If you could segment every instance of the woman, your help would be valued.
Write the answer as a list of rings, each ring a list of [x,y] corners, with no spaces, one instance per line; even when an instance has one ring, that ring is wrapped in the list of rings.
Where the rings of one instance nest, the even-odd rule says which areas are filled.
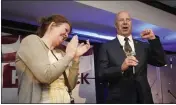
[[[40,36],[34,35],[30,35],[23,39],[20,46],[19,50],[17,51],[16,60],[16,64],[17,72],[19,80],[19,90],[18,88],[19,100],[18,98],[19,103],[70,103],[70,97],[68,92],[68,88],[65,83],[63,74],[65,71],[71,89],[75,88],[78,77],[79,61],[79,57],[89,50],[90,44],[88,40],[86,44],[82,43],[78,46],[78,37],[74,36],[68,44],[64,53],[62,50],[55,48],[58,46],[66,39],[67,39],[68,35],[71,31],[71,25],[69,21],[64,17],[60,15],[53,15],[49,17],[42,19],[41,24],[39,28],[38,35]]]

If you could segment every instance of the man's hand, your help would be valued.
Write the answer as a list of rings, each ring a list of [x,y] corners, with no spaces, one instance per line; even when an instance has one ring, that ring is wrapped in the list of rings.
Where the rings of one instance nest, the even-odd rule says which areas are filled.
[[[143,39],[152,40],[156,38],[153,31],[151,29],[147,29],[141,32],[141,36]]]
[[[133,56],[128,56],[124,61],[121,67],[122,72],[123,71],[126,71],[129,67],[130,66],[136,66],[138,64],[138,60]]]

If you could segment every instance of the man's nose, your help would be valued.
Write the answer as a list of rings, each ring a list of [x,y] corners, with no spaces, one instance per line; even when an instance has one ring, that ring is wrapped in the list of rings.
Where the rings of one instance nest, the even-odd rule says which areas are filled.
[[[123,23],[125,26],[127,23],[127,21],[125,19]]]

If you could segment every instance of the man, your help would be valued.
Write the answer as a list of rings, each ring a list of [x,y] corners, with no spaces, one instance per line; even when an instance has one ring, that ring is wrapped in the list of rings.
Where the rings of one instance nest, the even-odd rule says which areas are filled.
[[[153,102],[151,91],[147,78],[147,64],[149,64],[160,67],[160,66],[164,66],[166,64],[164,51],[162,47],[160,42],[159,37],[155,36],[152,30],[151,29],[147,30],[144,30],[141,34],[142,39],[147,39],[149,43],[146,43],[133,39],[131,34],[132,28],[132,21],[130,16],[128,12],[124,11],[120,11],[116,16],[116,21],[115,23],[117,31],[117,36],[114,40],[110,41],[109,42],[102,45],[99,52],[98,63],[99,76],[101,81],[108,83],[108,95],[106,101],[106,103],[143,103],[148,104]]]

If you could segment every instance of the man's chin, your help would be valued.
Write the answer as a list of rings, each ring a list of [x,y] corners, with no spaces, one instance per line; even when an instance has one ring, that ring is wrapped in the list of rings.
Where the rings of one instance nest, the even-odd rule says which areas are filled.
[[[122,35],[127,36],[131,35],[131,33],[129,32],[123,32]]]

